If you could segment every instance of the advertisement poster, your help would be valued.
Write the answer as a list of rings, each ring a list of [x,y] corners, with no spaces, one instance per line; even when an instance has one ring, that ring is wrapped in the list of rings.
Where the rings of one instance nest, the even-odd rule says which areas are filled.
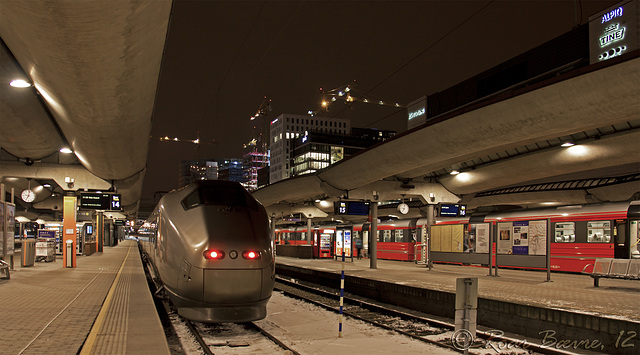
[[[344,236],[344,243],[345,257],[351,257],[351,245],[352,247],[351,238],[351,231],[349,230],[345,230],[343,234]]]
[[[11,204],[5,204],[5,211],[6,221],[5,226],[7,226],[5,230],[4,236],[6,241],[6,247],[5,256],[14,255],[15,239],[15,233],[14,229],[15,223],[15,205]]]
[[[338,229],[337,231],[336,229],[336,244],[335,255],[339,257],[340,256],[342,255],[343,239],[343,230]]]
[[[476,251],[476,229],[475,225],[471,224],[470,224],[468,228],[468,230],[465,230],[464,241],[464,252],[467,253],[475,253]]]
[[[529,255],[546,255],[547,251],[546,249],[547,241],[547,221],[543,220],[536,221],[529,221]]]
[[[476,245],[476,253],[489,253],[490,237],[490,229],[489,224],[473,224],[472,227],[474,230]]]
[[[511,235],[512,223],[508,222],[509,223],[498,223],[498,233],[497,254],[512,254],[512,246]]]
[[[523,222],[513,222],[512,236],[513,246],[513,254],[520,255],[528,255],[528,230],[529,222],[525,221]]]

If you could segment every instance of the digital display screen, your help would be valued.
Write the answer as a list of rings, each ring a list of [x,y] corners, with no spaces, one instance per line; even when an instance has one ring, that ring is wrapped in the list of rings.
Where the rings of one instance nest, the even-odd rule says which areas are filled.
[[[112,211],[122,211],[121,196],[120,194],[104,193],[81,193],[79,201],[79,207],[82,209],[109,210]]]
[[[338,215],[356,215],[367,216],[369,213],[369,202],[353,201],[339,201],[334,203],[334,213]]]
[[[465,217],[466,215],[466,205],[454,204],[442,204],[440,207],[440,216],[443,217]]]
[[[86,228],[86,233],[88,234],[92,234],[93,232],[93,226],[91,225],[87,225]]]

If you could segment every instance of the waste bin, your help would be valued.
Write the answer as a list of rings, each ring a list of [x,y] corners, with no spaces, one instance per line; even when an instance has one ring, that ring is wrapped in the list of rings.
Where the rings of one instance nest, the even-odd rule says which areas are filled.
[[[69,240],[66,240],[66,253],[65,257],[66,257],[65,263],[65,267],[69,268],[73,268],[73,259],[74,253],[73,246],[73,242],[71,239],[67,239]]]
[[[22,250],[21,267],[27,267],[34,266],[36,253],[35,240],[33,239],[27,239],[22,241]]]

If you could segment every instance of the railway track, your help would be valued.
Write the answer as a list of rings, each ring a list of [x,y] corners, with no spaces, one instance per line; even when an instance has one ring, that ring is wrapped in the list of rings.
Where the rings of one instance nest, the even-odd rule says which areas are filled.
[[[255,322],[239,323],[208,323],[194,322],[179,316],[170,300],[164,296],[162,285],[158,284],[152,269],[148,264],[145,257],[143,259],[145,272],[147,276],[147,281],[151,291],[154,295],[154,301],[165,330],[170,349],[173,355],[205,354],[209,355],[236,354],[242,349],[242,353],[282,353],[294,355],[300,355],[299,353],[285,344]],[[189,338],[193,339],[193,344],[189,344]]]
[[[222,323],[216,324],[193,322],[182,318],[181,320],[188,328],[192,337],[196,340],[204,354],[210,355],[215,354],[215,355],[244,353],[286,353],[294,355],[300,355],[298,352],[288,346],[254,322],[240,323]]]
[[[478,330],[473,343],[463,343],[470,340],[464,332],[456,332],[454,324],[443,320],[433,318],[423,313],[385,304],[355,296],[345,294],[344,301],[344,314],[382,328],[399,333],[420,341],[433,344],[440,347],[464,353],[465,347],[472,354],[577,354],[573,352],[544,346],[525,340],[512,338],[496,332]],[[283,293],[287,296],[310,302],[325,309],[339,313],[339,290],[276,276],[275,289]]]

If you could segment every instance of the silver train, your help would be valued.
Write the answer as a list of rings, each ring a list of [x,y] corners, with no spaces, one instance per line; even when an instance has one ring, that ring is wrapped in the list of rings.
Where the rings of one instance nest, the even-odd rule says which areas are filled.
[[[199,181],[163,196],[145,224],[146,232],[138,237],[141,247],[153,266],[155,272],[181,316],[192,320],[204,322],[245,322],[266,318],[266,305],[273,291],[275,274],[274,245],[269,233],[268,219],[265,209],[239,183],[223,181]]]

